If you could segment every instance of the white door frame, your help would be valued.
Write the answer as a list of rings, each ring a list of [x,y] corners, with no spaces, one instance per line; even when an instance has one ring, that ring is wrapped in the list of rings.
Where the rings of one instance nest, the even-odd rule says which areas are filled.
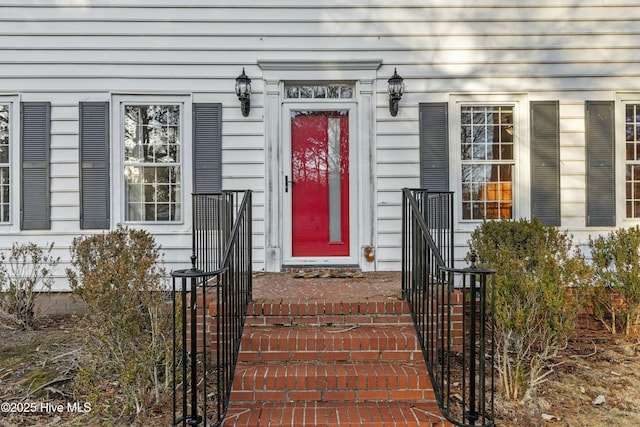
[[[352,203],[357,203],[359,216],[352,229],[353,260],[364,271],[375,271],[375,261],[368,261],[364,254],[364,248],[375,248],[376,222],[375,195],[375,84],[377,71],[383,61],[377,59],[350,61],[285,61],[261,60],[257,62],[263,73],[264,91],[265,151],[265,271],[278,271],[292,258],[287,259],[285,244],[287,238],[283,221],[284,203],[284,164],[291,159],[286,157],[283,146],[291,144],[283,140],[284,102],[283,90],[285,81],[355,81],[354,103],[356,124],[349,130],[357,136],[350,142],[350,158],[354,155],[356,164],[351,165],[351,182],[356,188],[352,197]]]
[[[282,212],[283,224],[282,232],[284,236],[283,243],[284,255],[282,264],[289,265],[358,265],[358,236],[357,223],[355,219],[359,217],[358,210],[358,190],[357,186],[358,172],[357,145],[358,138],[356,126],[357,120],[357,106],[354,101],[344,102],[314,102],[313,98],[308,102],[283,102],[282,125],[282,137],[283,157],[281,182],[287,187],[285,180],[292,177],[291,162],[291,112],[296,111],[349,111],[349,235],[349,256],[321,257],[293,257],[292,218],[292,203],[293,185],[289,185],[288,191],[283,193],[282,202],[283,208]]]

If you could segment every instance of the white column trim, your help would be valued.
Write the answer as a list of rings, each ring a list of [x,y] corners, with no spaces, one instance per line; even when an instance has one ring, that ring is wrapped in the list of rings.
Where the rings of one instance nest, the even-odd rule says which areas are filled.
[[[277,214],[282,210],[282,201],[280,195],[281,184],[280,179],[280,165],[282,157],[282,146],[279,142],[280,136],[280,92],[278,80],[264,80],[265,96],[265,110],[264,114],[265,128],[265,243],[265,270],[275,272],[280,271],[282,263],[282,216]]]

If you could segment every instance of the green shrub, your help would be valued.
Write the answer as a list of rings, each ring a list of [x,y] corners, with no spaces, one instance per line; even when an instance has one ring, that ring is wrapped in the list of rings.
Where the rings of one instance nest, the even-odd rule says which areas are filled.
[[[632,228],[616,230],[605,236],[590,239],[589,245],[591,250],[595,275],[594,302],[595,314],[614,335],[618,331],[618,326],[628,334],[640,324],[640,228],[637,226]]]
[[[558,350],[563,347],[574,328],[581,305],[581,292],[567,292],[569,286],[582,290],[589,281],[590,271],[580,251],[573,246],[568,235],[551,226],[545,226],[537,219],[530,220],[485,222],[473,232],[470,243],[471,249],[477,251],[481,264],[496,270],[494,285],[495,297],[495,365],[499,374],[501,388],[506,399],[518,399],[524,392],[531,391],[553,371],[551,360]]]
[[[0,252],[0,315],[24,329],[34,329],[36,324],[35,302],[42,293],[50,291],[53,283],[53,272],[60,259],[51,255],[53,248],[53,243],[43,248],[34,243],[22,244],[14,243],[8,255]]]
[[[169,386],[171,366],[171,311],[167,309],[163,300],[165,270],[159,264],[159,249],[151,235],[145,231],[118,226],[117,230],[105,234],[88,236],[74,239],[71,250],[73,269],[66,269],[72,290],[84,301],[89,313],[91,338],[88,343],[89,358],[82,366],[78,374],[78,386],[96,405],[96,411],[102,415],[117,418],[128,415],[137,416],[144,414],[152,404],[158,403]],[[106,383],[99,379],[113,379]]]

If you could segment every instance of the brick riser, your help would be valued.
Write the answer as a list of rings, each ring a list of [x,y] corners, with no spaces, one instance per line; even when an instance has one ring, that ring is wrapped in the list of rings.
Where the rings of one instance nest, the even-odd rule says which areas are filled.
[[[342,360],[361,361],[388,360],[423,361],[421,349],[413,325],[400,324],[394,325],[358,325],[320,328],[307,326],[287,327],[267,327],[263,326],[247,328],[243,336],[239,360],[259,362],[276,361],[333,361]]]
[[[444,422],[439,412],[422,353],[405,301],[334,302],[330,301],[287,301],[283,302],[257,302],[250,305],[235,373],[229,408],[223,426],[293,425],[298,426],[390,426],[401,425],[442,426],[451,424]]]
[[[417,363],[407,364],[383,362],[358,362],[330,363],[322,362],[314,364],[294,362],[285,364],[277,363],[267,363],[256,365],[239,364],[236,369],[231,399],[242,401],[313,401],[372,400],[376,401],[399,400],[416,402],[423,401],[436,401],[426,370]]]
[[[320,326],[342,325],[385,324],[411,323],[412,319],[404,301],[339,302],[320,300],[313,300],[309,301],[261,302],[249,304],[248,315],[245,325],[249,326],[270,325],[292,326],[297,325]]]
[[[444,421],[439,414],[439,409],[436,403],[417,403],[409,405],[403,402],[294,402],[290,403],[259,403],[243,405],[232,405],[228,411],[223,426],[250,427],[275,426],[318,427],[418,427],[432,426],[453,427],[450,423]]]

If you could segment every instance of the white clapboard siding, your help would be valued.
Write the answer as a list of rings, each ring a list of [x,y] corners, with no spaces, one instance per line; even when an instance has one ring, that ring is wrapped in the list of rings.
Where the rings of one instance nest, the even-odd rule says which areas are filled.
[[[56,251],[65,260],[57,272],[57,287],[65,289],[64,268],[68,263],[68,247],[74,237],[90,231],[79,230],[78,102],[107,101],[118,95],[185,95],[195,102],[218,102],[223,104],[223,180],[225,189],[254,189],[254,269],[264,269],[268,211],[265,196],[265,86],[259,61],[321,61],[381,60],[374,84],[371,154],[375,165],[374,188],[376,269],[400,269],[401,188],[419,186],[418,104],[422,102],[448,102],[450,94],[522,94],[529,100],[560,100],[561,223],[584,242],[592,230],[585,229],[585,184],[584,101],[589,100],[613,100],[616,91],[640,92],[640,0],[380,0],[276,0],[109,0],[15,0],[0,2],[0,95],[18,95],[21,101],[51,101],[51,230],[20,232],[15,226],[0,228],[0,250],[14,241],[56,241]],[[156,234],[169,269],[188,267],[190,251],[189,226],[182,225]],[[397,118],[388,113],[387,80],[396,68],[405,80],[405,91]],[[243,117],[233,88],[235,79],[244,67],[252,82],[251,115]],[[456,257],[461,261],[465,257],[468,232],[456,237]]]

